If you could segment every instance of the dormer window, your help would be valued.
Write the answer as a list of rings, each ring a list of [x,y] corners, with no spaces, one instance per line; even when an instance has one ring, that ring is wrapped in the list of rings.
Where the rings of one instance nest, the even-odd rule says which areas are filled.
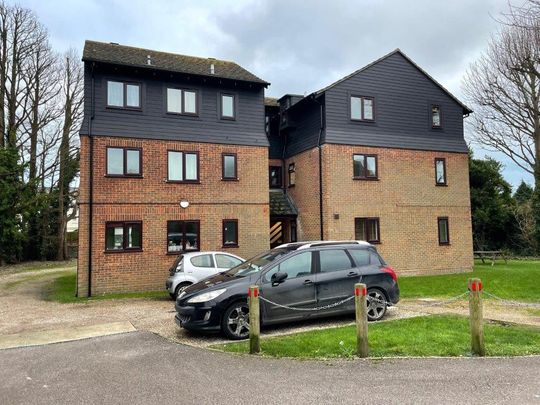
[[[442,127],[441,120],[441,107],[438,105],[432,105],[431,110],[431,120],[432,128],[440,128]]]
[[[233,120],[236,118],[235,105],[235,96],[231,94],[221,94],[221,119],[226,119]]]
[[[350,116],[351,120],[356,121],[374,121],[374,101],[373,97],[355,96],[350,96]]]
[[[141,105],[141,99],[140,84],[127,82],[113,81],[107,81],[107,107],[140,109]]]
[[[198,94],[196,90],[183,89],[177,88],[167,88],[167,113],[175,114],[194,115],[198,115],[197,106],[197,98]]]

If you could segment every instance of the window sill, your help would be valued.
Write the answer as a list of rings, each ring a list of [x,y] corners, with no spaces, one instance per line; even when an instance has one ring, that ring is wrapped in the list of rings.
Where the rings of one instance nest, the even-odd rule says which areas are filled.
[[[354,123],[375,123],[375,121],[374,119],[370,120],[364,119],[352,119],[351,117],[350,121]]]
[[[369,243],[375,245],[379,245],[382,243],[379,241],[366,241]]]
[[[127,178],[142,179],[143,177],[143,175],[119,175],[107,174],[103,176],[107,178]]]
[[[113,250],[105,250],[104,253],[107,254],[124,253],[128,253],[143,252],[143,251],[142,247],[141,249],[131,249]]]
[[[221,178],[222,181],[234,181],[238,182],[239,180],[239,178]]]
[[[189,181],[171,180],[166,180],[166,183],[175,184],[201,184],[200,180],[194,181]]]
[[[236,117],[233,117],[221,116],[220,119],[226,121],[236,121]]]
[[[444,183],[436,183],[435,185],[438,187],[448,187],[448,184]]]
[[[129,107],[111,106],[107,105],[106,108],[106,109],[110,110],[121,111],[140,112],[142,113],[142,108],[140,107]]]
[[[439,242],[439,246],[451,246],[450,242],[443,243]]]
[[[176,117],[181,118],[185,117],[194,118],[200,118],[198,113],[183,113],[173,112],[167,111],[165,116],[170,117]]]
[[[179,251],[171,252],[167,252],[166,255],[169,256],[177,256],[181,254],[184,254],[194,252],[198,252],[201,250],[189,250],[185,251],[181,250]]]
[[[444,128],[441,126],[432,126],[431,129],[434,130],[441,130]]]
[[[353,177],[353,180],[357,180],[372,181],[379,181],[379,178],[377,177]]]
[[[226,249],[227,248],[237,248],[240,246],[237,244],[225,244],[227,245],[223,245],[222,248]]]

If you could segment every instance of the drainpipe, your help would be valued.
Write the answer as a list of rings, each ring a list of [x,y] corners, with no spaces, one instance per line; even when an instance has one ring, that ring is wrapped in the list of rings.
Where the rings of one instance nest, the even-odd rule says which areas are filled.
[[[324,230],[323,207],[323,186],[322,167],[323,169],[322,160],[322,148],[321,141],[324,128],[323,113],[323,104],[318,101],[313,94],[312,98],[320,107],[320,127],[317,144],[319,155],[319,206],[320,228],[320,240],[324,240]]]
[[[89,150],[89,222],[88,231],[89,229],[88,246],[88,281],[87,294],[90,298],[92,294],[92,253],[93,231],[93,164],[94,156],[93,151],[93,146],[92,126],[95,115],[95,90],[94,63],[92,63],[91,70],[91,113],[88,131],[90,152]]]

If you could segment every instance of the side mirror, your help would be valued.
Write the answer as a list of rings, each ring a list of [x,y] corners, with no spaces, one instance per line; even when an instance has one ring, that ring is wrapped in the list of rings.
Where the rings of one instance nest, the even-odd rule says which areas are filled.
[[[276,272],[278,273],[274,273],[271,277],[271,281],[273,285],[277,285],[283,283],[288,276],[288,274],[283,272]]]

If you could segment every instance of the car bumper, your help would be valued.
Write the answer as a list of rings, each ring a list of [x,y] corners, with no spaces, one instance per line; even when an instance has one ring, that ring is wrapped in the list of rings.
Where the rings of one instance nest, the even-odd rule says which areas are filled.
[[[176,309],[177,313],[175,319],[177,325],[185,329],[195,331],[216,332],[221,330],[220,319],[221,321],[219,314],[214,305],[208,305],[208,303],[204,303],[204,305],[198,306],[182,306],[176,305]]]

